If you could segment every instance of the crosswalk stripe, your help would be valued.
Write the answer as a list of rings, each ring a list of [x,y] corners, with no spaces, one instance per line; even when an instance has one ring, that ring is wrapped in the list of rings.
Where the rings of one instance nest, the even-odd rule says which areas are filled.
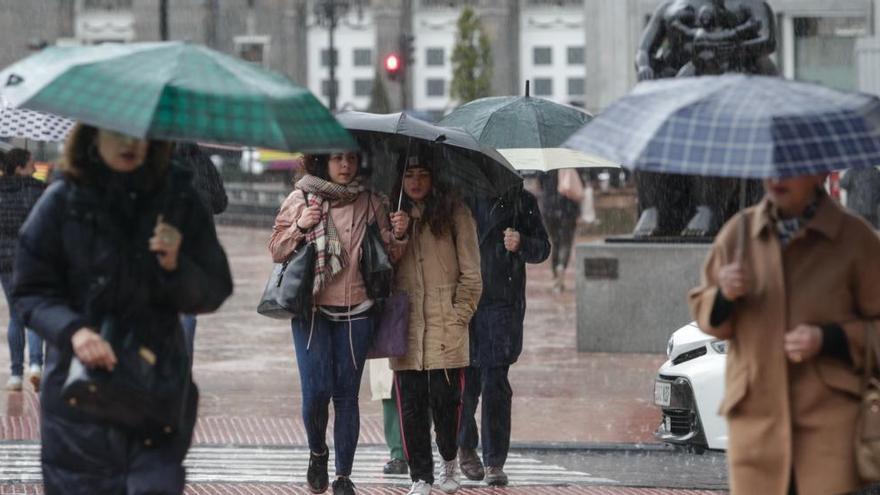
[[[187,481],[191,483],[254,483],[302,483],[308,466],[308,447],[275,448],[207,446],[202,445],[191,448],[184,463],[187,468]],[[516,453],[511,453],[504,468],[513,485],[617,484],[615,480],[594,476],[589,473],[570,470]],[[0,482],[38,482],[41,478],[38,443],[0,443]],[[388,457],[387,449],[381,446],[360,446],[356,453],[351,479],[364,484],[406,485],[411,482],[407,475],[384,475],[381,470]],[[463,479],[463,486],[478,486],[479,483]],[[434,450],[435,464],[439,464],[439,454]],[[334,462],[332,448],[329,464],[332,468]]]

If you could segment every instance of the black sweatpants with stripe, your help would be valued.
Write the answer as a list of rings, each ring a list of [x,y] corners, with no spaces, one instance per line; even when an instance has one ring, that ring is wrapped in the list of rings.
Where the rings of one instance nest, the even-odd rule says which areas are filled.
[[[395,371],[395,381],[400,417],[403,446],[413,481],[421,480],[434,484],[434,467],[430,431],[432,418],[439,452],[443,460],[450,461],[455,459],[457,452],[457,435],[459,428],[462,406],[462,398],[465,381],[464,368],[451,369]]]

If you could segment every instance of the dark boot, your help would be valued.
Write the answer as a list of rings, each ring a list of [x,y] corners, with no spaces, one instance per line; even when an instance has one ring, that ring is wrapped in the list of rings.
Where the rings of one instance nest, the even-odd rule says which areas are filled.
[[[483,465],[479,457],[474,449],[470,449],[460,448],[458,451],[458,460],[461,471],[468,480],[477,481],[483,480],[485,473]]]
[[[313,493],[318,494],[324,493],[327,489],[329,484],[328,469],[329,449],[325,448],[324,453],[319,455],[310,452],[309,466],[307,473],[307,482],[309,490]]]
[[[383,474],[395,474],[402,475],[408,473],[408,466],[407,461],[400,459],[392,459],[384,465],[383,470]]]
[[[347,477],[339,477],[332,483],[333,493],[335,495],[356,495],[353,482]]]

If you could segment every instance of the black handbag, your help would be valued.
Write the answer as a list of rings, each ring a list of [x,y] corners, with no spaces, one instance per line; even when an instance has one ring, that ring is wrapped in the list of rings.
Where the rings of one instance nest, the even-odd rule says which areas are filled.
[[[290,319],[307,314],[311,307],[316,255],[316,245],[312,242],[302,242],[283,263],[275,264],[257,308],[259,314],[275,319]],[[309,197],[306,195],[306,205]]]
[[[377,300],[388,298],[391,294],[393,279],[393,267],[385,248],[378,222],[374,221],[366,226],[364,237],[362,242],[361,251],[360,269],[367,294],[370,299]],[[372,208],[372,201],[368,201]]]
[[[158,335],[143,332],[122,324],[113,315],[102,319],[100,334],[111,346],[117,358],[117,363],[112,372],[102,368],[87,368],[76,356],[72,356],[67,378],[61,390],[61,397],[70,406],[95,418],[126,427],[149,431],[154,430],[170,435],[187,428],[187,417],[198,393],[192,381],[190,360],[180,331],[168,331]]]

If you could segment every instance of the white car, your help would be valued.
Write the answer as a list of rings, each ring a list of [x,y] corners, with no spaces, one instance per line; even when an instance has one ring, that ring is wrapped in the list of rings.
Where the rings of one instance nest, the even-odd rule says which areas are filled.
[[[726,450],[728,438],[726,420],[717,413],[724,394],[724,382],[727,342],[704,333],[693,322],[673,332],[667,345],[667,360],[661,367],[654,385],[654,403],[662,409],[662,420],[654,436],[664,442],[685,447],[697,452],[707,449]]]

